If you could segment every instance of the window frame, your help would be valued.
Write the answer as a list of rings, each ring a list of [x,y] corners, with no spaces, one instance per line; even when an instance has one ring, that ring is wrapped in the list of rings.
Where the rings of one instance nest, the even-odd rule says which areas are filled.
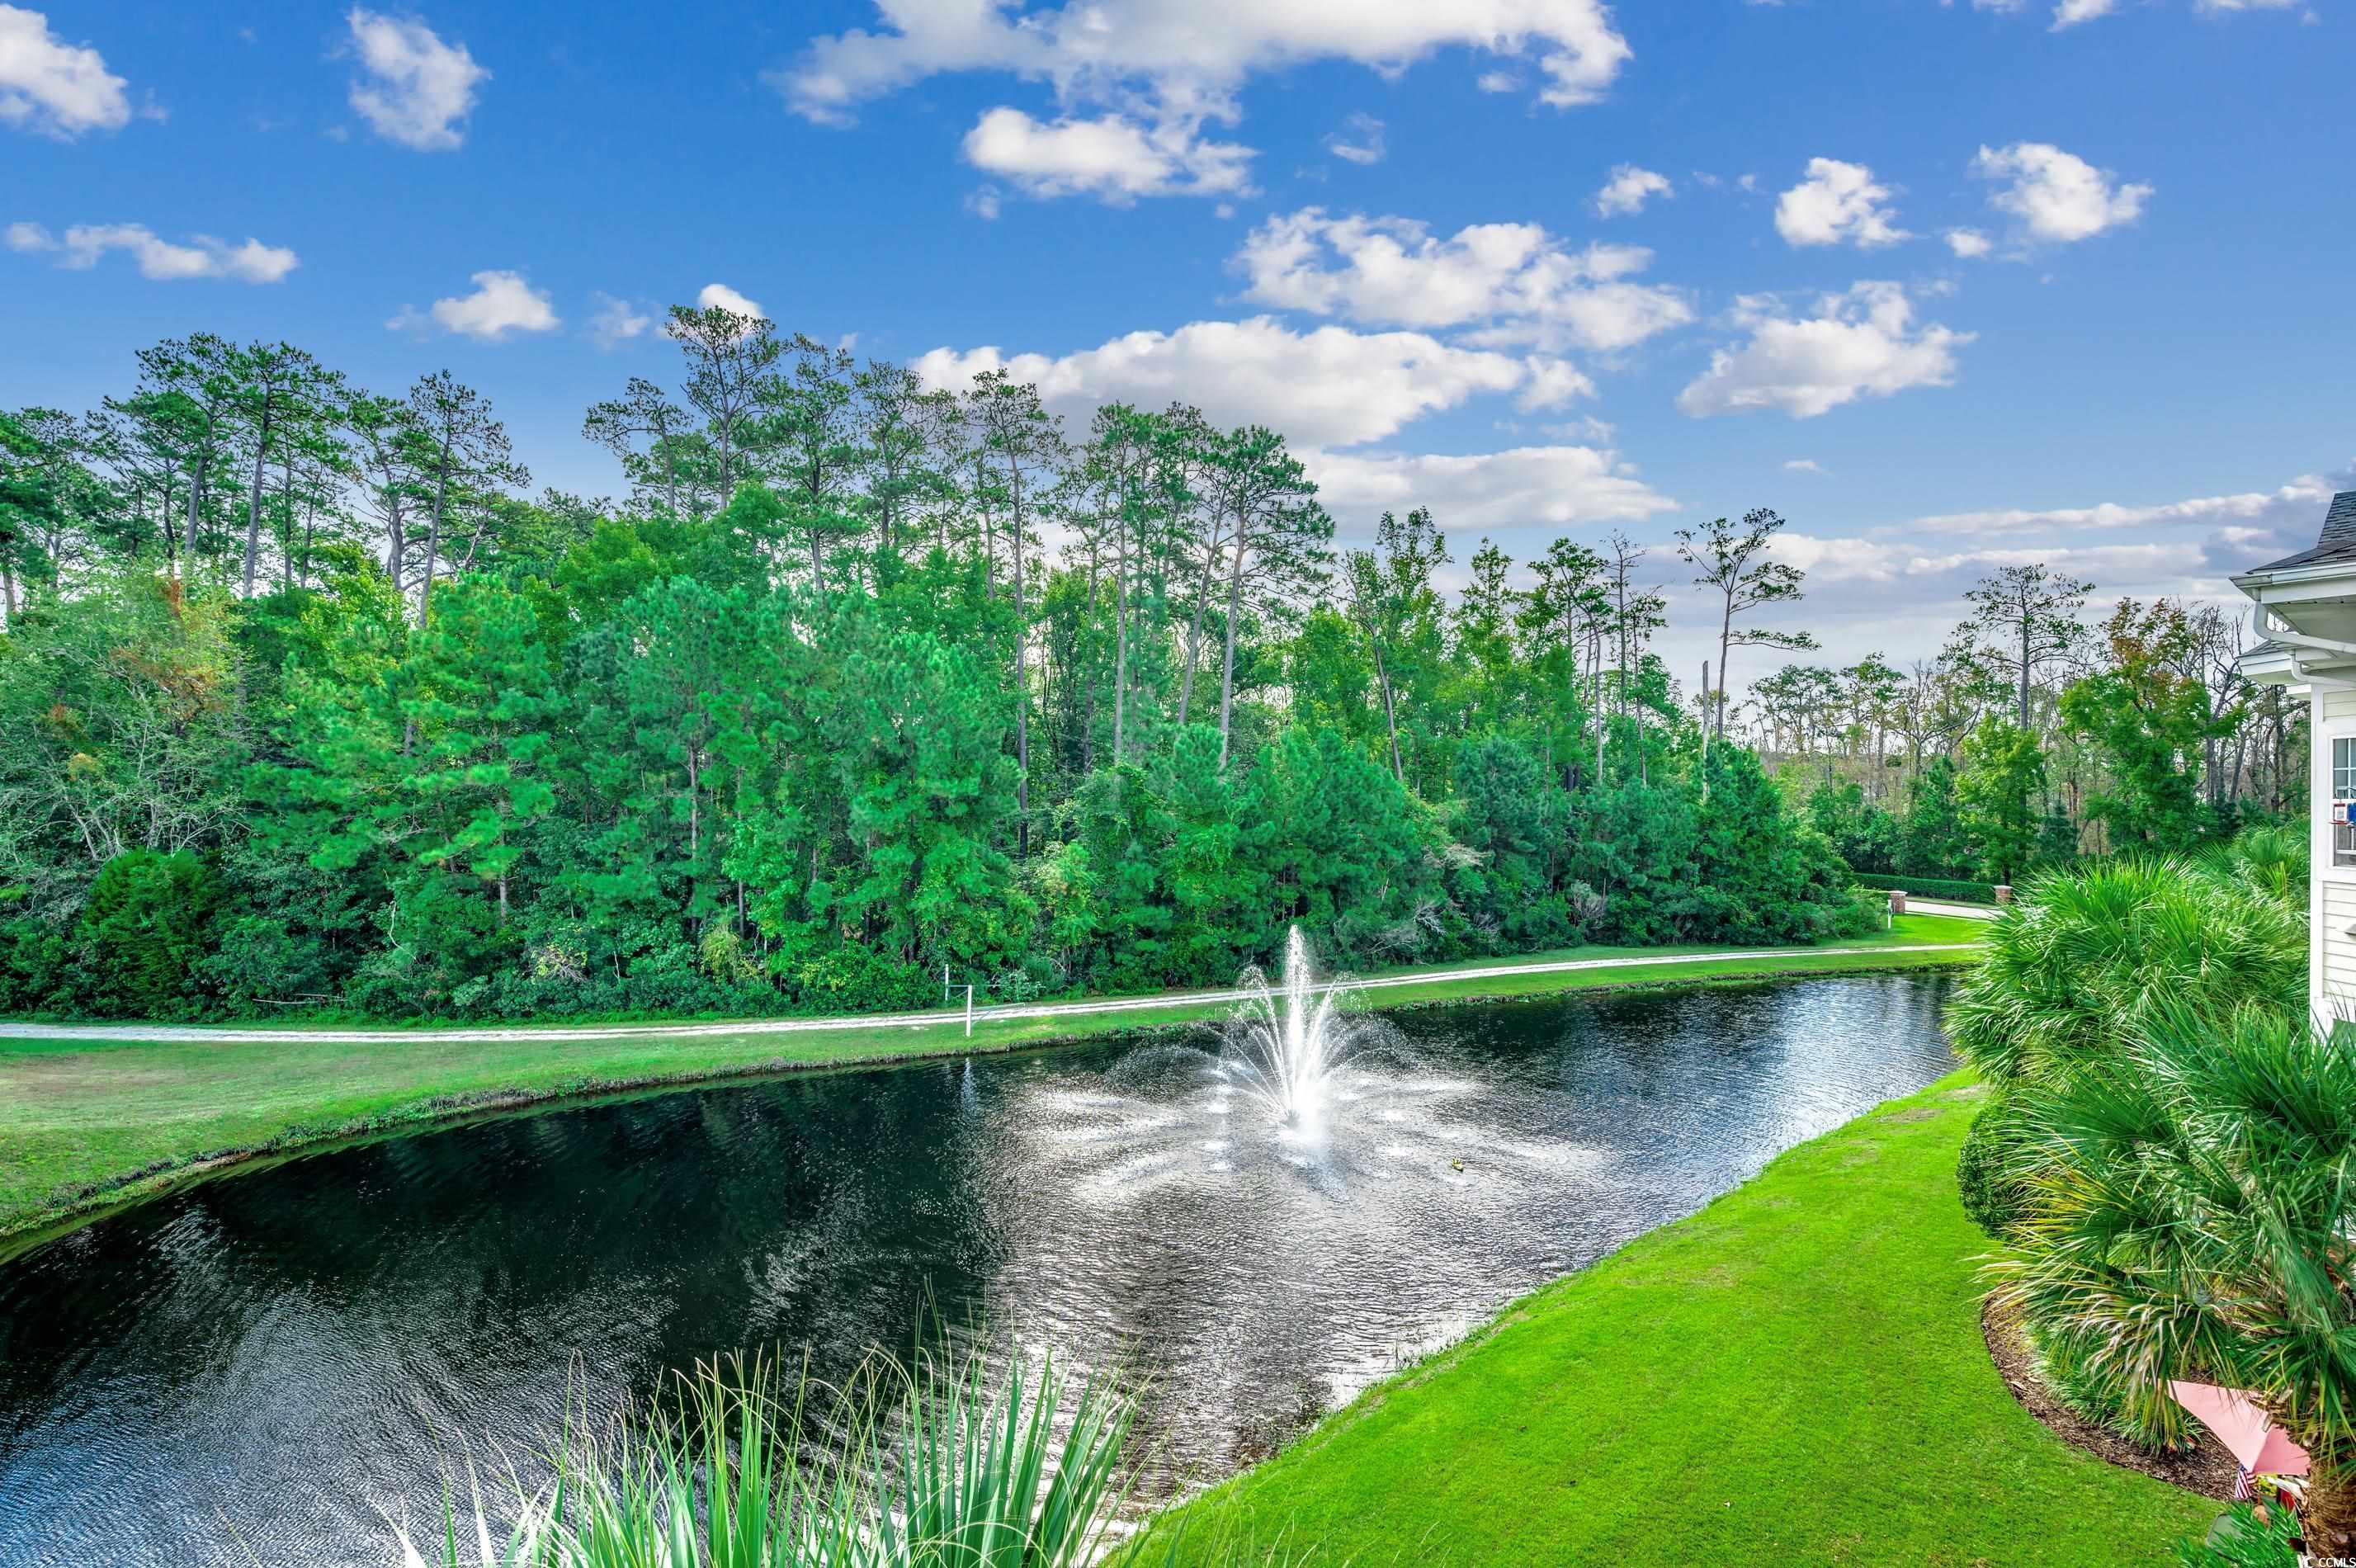
[[[2332,802],[2356,800],[2356,735],[2340,735],[2329,737],[2329,798]],[[2331,824],[2332,851],[2331,863],[2335,868],[2356,866],[2356,826]]]

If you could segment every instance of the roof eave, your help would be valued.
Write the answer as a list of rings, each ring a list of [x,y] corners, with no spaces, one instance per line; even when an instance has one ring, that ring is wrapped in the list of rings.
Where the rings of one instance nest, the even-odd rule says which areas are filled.
[[[2263,567],[2230,576],[2228,581],[2249,596],[2259,599],[2264,589],[2276,587],[2308,587],[2339,581],[2356,588],[2356,557],[2287,568]]]

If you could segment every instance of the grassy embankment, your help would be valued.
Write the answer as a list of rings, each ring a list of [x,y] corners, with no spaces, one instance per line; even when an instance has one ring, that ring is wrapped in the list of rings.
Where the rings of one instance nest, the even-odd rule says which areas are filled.
[[[978,1021],[969,1042],[957,1017],[888,1027],[867,1023],[788,1033],[635,1033],[588,1039],[455,1040],[425,1027],[363,1044],[253,1038],[133,1043],[68,1037],[0,1039],[0,1254],[82,1213],[153,1192],[236,1160],[344,1138],[432,1123],[473,1111],[652,1084],[1037,1046],[1125,1030],[1187,1024],[1220,1015],[1222,1004]],[[1612,967],[1368,988],[1356,1004],[1379,1007],[1593,988],[1659,985],[1967,961],[1977,922],[1917,915],[1900,918],[1893,929],[1828,945],[1864,951],[1782,950],[1771,956],[1684,963],[1620,963]],[[1708,949],[1590,949],[1530,955],[1517,964],[1668,957]],[[1952,954],[1871,950],[1924,943],[1953,944]]]
[[[1892,1563],[2070,1568],[2168,1562],[2169,1542],[2212,1518],[2220,1505],[2068,1448],[2018,1406],[1996,1371],[1977,1329],[1976,1262],[1988,1244],[1960,1211],[1953,1167],[1980,1091],[1963,1073],[1783,1155],[1745,1187],[1517,1303],[1467,1342],[1381,1384],[1263,1466],[1191,1505],[1197,1510],[1237,1509],[1260,1533],[1315,1546],[1317,1562],[1446,1568],[1530,1563],[1696,1564]]]

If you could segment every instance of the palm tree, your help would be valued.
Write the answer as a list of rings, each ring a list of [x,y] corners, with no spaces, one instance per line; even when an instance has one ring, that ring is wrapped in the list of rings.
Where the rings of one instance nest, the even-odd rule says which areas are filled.
[[[2221,1014],[2249,1004],[2272,1004],[2294,1018],[2303,1017],[2308,948],[2302,872],[2293,880],[2281,854],[2265,852],[2246,832],[2235,844],[2251,843],[2247,855],[2222,850],[2209,859],[2125,857],[2033,881],[2019,902],[1989,925],[1982,960],[1951,1002],[1945,1020],[1957,1051],[1999,1086],[2050,1081],[2110,1052],[2140,1015],[2163,997]],[[2252,869],[2268,865],[2279,872],[2271,877]]]
[[[2248,886],[2297,908],[2307,904],[2310,854],[2309,837],[2304,824],[2258,824],[2244,828],[2227,843],[2207,849],[2195,857],[2195,864],[2214,877]]]
[[[2310,1552],[2332,1556],[2356,1552],[2356,1054],[2337,1048],[2282,1008],[2244,1007],[2222,1019],[2181,996],[2142,1005],[2120,1049],[2051,1082],[2019,1087],[2026,1212],[2013,1226],[2014,1254],[1990,1265],[1997,1299],[2038,1332],[2083,1352],[2090,1367],[2144,1402],[2164,1400],[2169,1380],[2193,1380],[2247,1389],[2313,1460],[2303,1519]]]

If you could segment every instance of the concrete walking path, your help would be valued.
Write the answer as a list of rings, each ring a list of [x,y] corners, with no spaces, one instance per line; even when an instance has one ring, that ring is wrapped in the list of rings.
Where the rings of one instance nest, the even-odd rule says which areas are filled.
[[[1998,908],[1921,899],[1910,895],[1907,901],[1907,913],[1922,914],[1993,921],[2002,912]]]
[[[524,1027],[279,1029],[145,1025],[83,1025],[0,1022],[0,1039],[61,1039],[109,1043],[243,1042],[272,1040],[303,1044],[395,1044],[424,1038],[459,1043],[569,1042],[626,1037],[686,1038],[955,1025],[968,1017],[962,1006],[922,1012],[697,1023]],[[1952,951],[1956,943],[1928,943],[1903,946],[1759,949],[1483,965],[1431,972],[1337,980],[1313,988],[1317,993],[1385,990],[1526,975],[1809,956],[1839,957]],[[976,1006],[969,1015],[975,1023],[1082,1016],[1114,1012],[1167,1010],[1233,1003],[1240,993],[1223,989],[1075,1002]],[[1993,919],[1993,909],[1910,901],[1910,912]]]

